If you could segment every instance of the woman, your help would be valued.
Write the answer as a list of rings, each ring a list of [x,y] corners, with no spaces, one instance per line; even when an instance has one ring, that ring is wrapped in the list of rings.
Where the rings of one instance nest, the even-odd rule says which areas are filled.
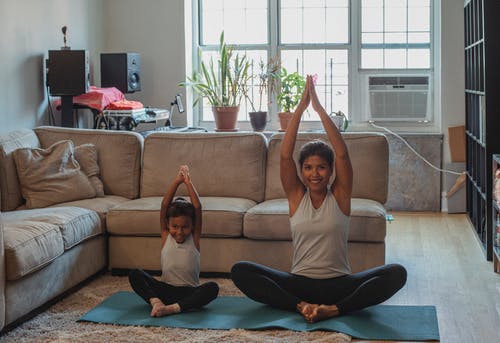
[[[352,167],[346,145],[340,133],[319,102],[311,76],[307,76],[306,86],[300,102],[287,128],[281,147],[280,173],[282,184],[288,200],[292,240],[294,249],[291,273],[284,272],[250,262],[239,262],[234,265],[231,274],[234,283],[244,293],[253,300],[278,308],[298,312],[309,322],[314,322],[365,308],[385,301],[403,287],[406,281],[406,269],[398,264],[387,265],[351,274],[348,259],[347,248],[353,175]],[[292,156],[302,114],[310,103],[320,118],[332,147],[320,141],[313,141],[304,145],[300,152],[299,162],[301,170],[301,179]],[[335,178],[333,184],[328,185],[335,169]]]

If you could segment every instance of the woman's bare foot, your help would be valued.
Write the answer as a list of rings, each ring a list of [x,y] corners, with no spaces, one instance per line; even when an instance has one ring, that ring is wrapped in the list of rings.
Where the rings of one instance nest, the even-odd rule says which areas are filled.
[[[303,301],[298,304],[297,305],[297,310],[308,322],[309,320],[309,319],[312,315],[315,308],[316,307],[319,305],[315,304],[311,304]]]
[[[297,310],[308,322],[312,323],[323,320],[329,318],[334,317],[339,315],[339,311],[336,305],[325,305],[311,304],[303,301],[296,305]]]
[[[323,305],[315,305],[307,319],[308,321],[312,323],[320,321],[326,319],[338,316],[340,314],[339,311],[338,307],[335,305],[325,305],[321,304]]]

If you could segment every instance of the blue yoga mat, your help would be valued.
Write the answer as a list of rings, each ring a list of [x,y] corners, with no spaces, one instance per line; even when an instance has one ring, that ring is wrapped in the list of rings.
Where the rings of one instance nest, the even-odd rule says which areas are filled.
[[[300,314],[272,308],[243,297],[219,297],[202,309],[158,318],[150,317],[151,307],[133,292],[117,292],[80,318],[79,321],[126,325],[151,326],[159,326],[194,329],[232,329],[236,328],[252,330],[278,328],[299,331],[311,331],[318,330],[342,332],[358,339],[381,340],[405,340],[416,341],[439,340],[439,333],[435,306],[406,306],[378,305],[353,313],[311,324],[306,322]]]

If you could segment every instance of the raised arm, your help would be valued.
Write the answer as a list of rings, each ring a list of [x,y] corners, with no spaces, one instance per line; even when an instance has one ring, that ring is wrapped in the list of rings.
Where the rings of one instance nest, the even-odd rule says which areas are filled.
[[[309,84],[309,92],[313,109],[319,114],[322,123],[335,153],[335,166],[334,166],[336,175],[332,187],[332,191],[340,208],[346,215],[350,215],[350,209],[353,178],[353,171],[347,147],[338,129],[326,112],[318,99],[314,85],[310,76],[308,76]]]
[[[181,169],[169,187],[163,198],[161,205],[160,214],[160,224],[161,228],[162,248],[168,236],[168,223],[166,217],[167,210],[169,205],[172,201],[178,188],[178,186],[184,182],[184,177]]]
[[[280,171],[281,183],[285,192],[288,202],[290,217],[294,214],[305,192],[305,187],[299,177],[293,156],[293,152],[302,115],[311,101],[309,95],[309,80],[306,80],[306,85],[302,94],[302,97],[286,129],[285,135],[281,143],[280,160]]]
[[[200,250],[200,242],[202,226],[202,208],[198,193],[191,181],[189,170],[187,166],[182,166],[181,170],[184,176],[184,182],[187,188],[190,199],[195,209],[195,220],[193,224],[193,229],[192,233],[194,242],[199,252]]]
[[[280,159],[280,174],[282,185],[288,200],[290,216],[294,214],[305,192],[305,187],[298,175],[296,165],[293,156],[294,149],[299,126],[303,112],[305,111],[310,102],[309,87],[308,85],[311,80],[308,79],[301,99],[286,129],[286,132],[281,144]]]

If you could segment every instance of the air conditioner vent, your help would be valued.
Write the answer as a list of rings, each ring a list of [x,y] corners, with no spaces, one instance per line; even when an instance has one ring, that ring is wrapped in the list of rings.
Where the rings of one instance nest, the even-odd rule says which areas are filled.
[[[387,76],[389,77],[383,76],[379,76],[375,77],[369,77],[369,86],[376,85],[428,85],[429,80],[428,76]]]
[[[429,76],[368,76],[369,112],[368,116],[370,120],[392,121],[425,121],[429,120],[430,97],[429,84]]]

